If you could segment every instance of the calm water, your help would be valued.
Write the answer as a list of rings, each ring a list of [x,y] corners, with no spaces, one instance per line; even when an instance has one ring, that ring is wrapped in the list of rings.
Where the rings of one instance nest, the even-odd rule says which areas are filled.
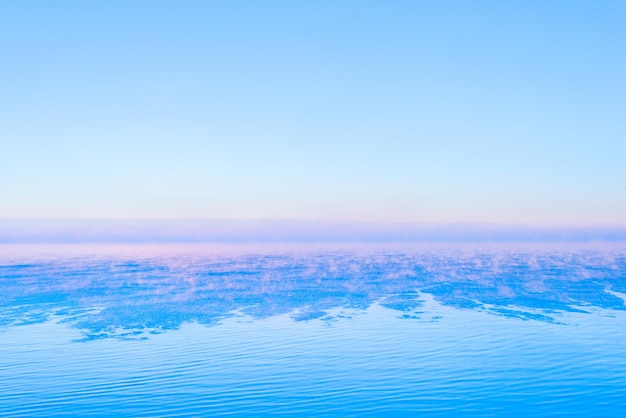
[[[261,416],[284,415],[313,416],[543,416],[626,417],[626,244],[578,245],[549,244],[439,245],[409,246],[246,246],[242,245],[0,246],[0,416]]]

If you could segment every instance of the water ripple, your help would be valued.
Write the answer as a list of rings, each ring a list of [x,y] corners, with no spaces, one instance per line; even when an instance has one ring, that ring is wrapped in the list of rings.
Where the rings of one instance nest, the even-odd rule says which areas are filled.
[[[626,260],[624,246],[512,247],[327,248],[245,249],[198,246],[181,248],[131,247],[104,250],[97,246],[69,251],[66,247],[38,252],[28,246],[0,254],[0,415],[12,417],[63,416],[263,416],[286,415],[325,416],[580,416],[623,416],[626,410],[626,313],[623,296],[626,292]]]

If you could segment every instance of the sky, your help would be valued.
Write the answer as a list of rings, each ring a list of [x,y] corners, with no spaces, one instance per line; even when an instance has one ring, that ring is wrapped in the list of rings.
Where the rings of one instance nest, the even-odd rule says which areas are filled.
[[[0,1],[0,219],[198,219],[442,223],[490,223],[531,225],[626,226],[626,1],[236,1],[23,1]]]

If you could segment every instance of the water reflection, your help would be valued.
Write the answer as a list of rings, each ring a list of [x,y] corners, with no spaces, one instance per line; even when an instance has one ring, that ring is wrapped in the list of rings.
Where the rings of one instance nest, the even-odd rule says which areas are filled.
[[[289,313],[295,321],[336,319],[333,311],[340,307],[359,312],[376,303],[396,311],[402,318],[420,318],[424,297],[432,297],[441,304],[462,309],[481,310],[492,314],[528,320],[559,322],[563,312],[588,312],[599,309],[625,310],[624,297],[626,290],[626,258],[621,247],[558,248],[545,246],[514,248],[501,245],[497,247],[471,246],[402,249],[364,248],[294,248],[267,250],[241,249],[235,252],[221,251],[219,247],[195,247],[191,250],[128,252],[124,249],[111,253],[94,251],[72,255],[59,251],[47,256],[29,257],[27,245],[22,253],[2,257],[0,267],[0,327],[6,327],[55,320],[66,322],[82,330],[87,339],[110,337],[139,338],[179,327],[183,323],[192,321],[213,326],[228,317],[241,316],[257,319]]]

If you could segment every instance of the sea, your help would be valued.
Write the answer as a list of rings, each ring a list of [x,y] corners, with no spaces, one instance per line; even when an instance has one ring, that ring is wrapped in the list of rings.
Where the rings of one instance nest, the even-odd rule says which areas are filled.
[[[511,243],[441,243],[365,244],[0,244],[0,417],[117,417],[306,416],[315,417],[626,417],[626,243],[587,242]]]

